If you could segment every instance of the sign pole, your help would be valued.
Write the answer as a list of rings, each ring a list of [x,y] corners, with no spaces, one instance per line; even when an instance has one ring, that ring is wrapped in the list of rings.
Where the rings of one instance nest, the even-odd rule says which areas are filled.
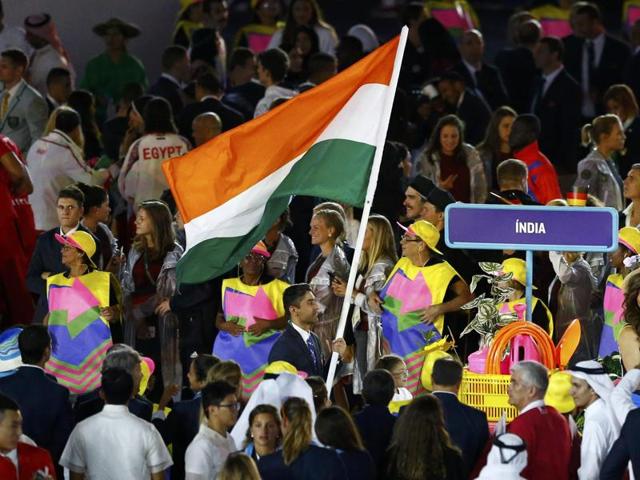
[[[526,321],[532,322],[532,293],[533,261],[533,250],[526,250],[526,288],[525,292],[526,306]]]

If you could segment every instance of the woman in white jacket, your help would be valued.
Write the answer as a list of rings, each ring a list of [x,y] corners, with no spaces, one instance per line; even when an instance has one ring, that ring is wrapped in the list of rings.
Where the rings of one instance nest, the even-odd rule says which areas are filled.
[[[103,185],[109,177],[109,172],[105,170],[95,170],[86,164],[83,155],[83,140],[80,117],[76,111],[68,107],[61,106],[53,112],[51,124],[54,128],[44,136],[33,143],[27,154],[26,161],[34,187],[34,192],[28,197],[34,212],[36,230],[46,231],[59,225],[56,211],[57,199],[59,191],[73,183],[81,182],[89,184]]]
[[[190,144],[185,138],[177,134],[177,129],[173,121],[173,116],[170,104],[162,97],[154,97],[148,101],[143,111],[144,125],[144,135],[133,143],[128,151],[118,178],[118,186],[121,194],[132,207],[148,200],[160,199],[162,192],[168,188],[161,166],[163,162],[171,158],[183,155],[190,149]]]

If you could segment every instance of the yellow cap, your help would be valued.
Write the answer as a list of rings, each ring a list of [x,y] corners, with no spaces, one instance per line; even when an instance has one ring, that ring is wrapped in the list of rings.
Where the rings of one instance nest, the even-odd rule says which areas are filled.
[[[180,0],[180,9],[178,15],[180,17],[184,14],[186,10],[194,4],[203,3],[203,0]]]
[[[442,255],[441,251],[437,249],[437,245],[440,239],[440,234],[437,228],[429,222],[425,220],[419,220],[410,225],[408,228],[398,223],[399,226],[405,231],[407,235],[420,238],[428,246],[430,250]]]
[[[554,372],[549,378],[549,385],[544,400],[545,404],[553,407],[561,413],[565,414],[574,410],[576,406],[572,397],[570,394],[572,375],[564,371],[562,372]]]
[[[625,246],[635,254],[640,253],[640,231],[635,227],[625,227],[619,230],[619,237],[618,241]]]
[[[298,370],[291,363],[284,361],[276,361],[271,363],[267,366],[265,370],[265,374],[272,374],[276,375],[284,372],[289,373],[296,375],[298,374]]]
[[[425,389],[431,391],[433,386],[431,377],[434,365],[437,360],[445,358],[452,358],[452,356],[446,352],[442,350],[434,350],[436,351],[431,351],[426,354],[421,374],[421,382]]]
[[[509,258],[504,260],[502,264],[502,269],[503,273],[513,273],[513,279],[522,285],[526,287],[526,262],[519,258]],[[533,290],[537,287],[532,286]]]
[[[140,382],[139,395],[143,396],[147,388],[149,380],[155,369],[155,362],[151,358],[147,357],[142,357],[140,362],[142,375],[142,378]]]
[[[56,233],[55,238],[60,244],[72,247],[82,251],[86,254],[89,259],[91,266],[96,267],[91,258],[96,252],[96,244],[92,235],[84,231],[78,230],[70,235],[64,236]]]

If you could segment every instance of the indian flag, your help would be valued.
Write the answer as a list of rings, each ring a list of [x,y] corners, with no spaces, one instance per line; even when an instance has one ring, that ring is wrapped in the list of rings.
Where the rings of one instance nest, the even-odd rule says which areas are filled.
[[[185,224],[187,247],[177,269],[179,281],[187,283],[202,282],[228,271],[257,243],[287,206],[293,195],[315,196],[357,206],[364,203],[376,149],[384,143],[400,65],[403,41],[396,37],[342,73],[255,119],[221,135],[183,156],[171,159],[163,164],[164,172]]]

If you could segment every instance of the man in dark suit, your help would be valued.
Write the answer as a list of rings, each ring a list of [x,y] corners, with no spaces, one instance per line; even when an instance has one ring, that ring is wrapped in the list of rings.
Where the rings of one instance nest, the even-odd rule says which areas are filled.
[[[319,307],[309,284],[295,284],[290,286],[284,291],[283,300],[285,313],[291,321],[272,347],[267,362],[284,361],[290,363],[299,371],[305,372],[310,376],[325,376],[325,363],[319,338],[312,330],[318,320]],[[336,339],[334,343],[333,349],[342,355],[347,347],[343,339]]]
[[[69,399],[69,391],[64,387],[58,384],[55,378],[45,373],[44,366],[51,354],[51,338],[46,327],[41,325],[33,325],[25,328],[18,337],[18,342],[23,364],[14,374],[0,379],[0,392],[14,400],[20,406],[20,410],[23,416],[23,432],[33,440],[39,446],[49,451],[56,465],[58,461],[73,427],[73,420],[71,406]]]
[[[396,419],[389,411],[388,406],[395,393],[395,385],[393,377],[387,370],[376,369],[368,372],[364,378],[362,394],[366,404],[360,412],[354,415],[354,420],[363,440],[364,444],[374,461],[379,472],[383,472],[385,453],[390,443]]]
[[[432,372],[432,379],[433,395],[439,399],[442,406],[446,428],[454,445],[461,449],[466,472],[470,473],[482,453],[489,436],[489,431],[486,414],[476,409],[461,403],[457,397],[462,379],[463,368],[459,362],[446,358],[437,360],[434,364]]]
[[[255,78],[256,74],[257,62],[255,54],[249,48],[243,47],[239,47],[234,49],[229,59],[227,89],[226,94],[222,100],[225,104],[242,113],[245,119],[252,119],[258,102],[264,97],[265,87],[258,82]]]
[[[47,76],[46,82],[47,88],[47,93],[45,97],[50,115],[57,107],[66,104],[72,90],[71,76],[68,69],[57,67],[50,70]]]
[[[149,89],[150,94],[165,98],[170,103],[175,119],[181,113],[184,103],[182,88],[183,83],[189,80],[190,74],[190,63],[187,51],[183,46],[171,45],[165,49],[162,55],[162,72],[159,78]]]
[[[522,23],[516,28],[516,46],[512,48],[507,48],[500,51],[495,58],[495,64],[500,72],[510,100],[510,105],[518,112],[525,112],[530,110],[534,86],[533,82],[538,72],[534,59],[533,53],[542,35],[542,31],[539,21],[531,19]]]
[[[577,163],[577,151],[581,119],[580,109],[581,99],[580,85],[568,74],[563,65],[564,48],[561,40],[555,37],[544,37],[539,43],[534,55],[537,66],[541,69],[542,75],[537,78],[536,85],[531,112],[538,116],[542,128],[539,138],[540,149],[548,156],[560,176],[575,176]]]
[[[569,41],[565,43],[566,52],[565,59],[565,64],[568,71],[580,84],[583,95],[581,113],[587,120],[604,112],[602,97],[610,85],[622,82],[625,67],[630,57],[630,50],[628,45],[608,34],[603,24],[600,9],[594,3],[586,3],[575,8],[571,23],[574,34],[578,41]]]
[[[640,98],[640,20],[637,20],[631,28],[630,39],[632,51],[632,55],[626,65],[623,77],[625,82],[633,91],[637,99]]]
[[[132,376],[134,384],[133,389],[134,394],[128,403],[128,408],[131,413],[140,418],[149,422],[151,422],[153,406],[148,400],[138,394],[140,383],[142,378],[141,363],[141,358],[137,351],[125,344],[115,344],[108,351],[101,368],[103,373],[107,370],[113,368],[120,368],[125,370]],[[79,423],[89,417],[102,411],[105,403],[103,398],[99,395],[99,389],[83,394],[78,397],[74,406],[74,415],[75,423]]]
[[[222,103],[221,99],[224,93],[222,85],[215,75],[209,73],[205,73],[196,78],[195,84],[195,94],[197,102],[185,106],[178,118],[177,125],[181,135],[185,136],[193,143],[192,125],[195,118],[199,115],[206,112],[212,112],[217,114],[220,118],[222,122],[222,132],[227,131],[243,123],[246,120],[240,112]]]
[[[623,478],[629,461],[631,461],[633,472],[635,478],[640,478],[640,445],[637,440],[637,435],[640,430],[640,409],[635,409],[628,413],[624,424],[621,429],[619,437],[611,448],[601,468],[599,480],[617,480]]]
[[[476,96],[470,89],[466,88],[464,78],[458,73],[454,71],[449,71],[442,75],[438,80],[437,87],[440,95],[446,103],[450,113],[454,113],[464,122],[465,128],[465,142],[475,145],[479,143],[483,139],[491,116],[491,112],[486,102],[482,99]]]
[[[28,268],[26,279],[27,287],[30,292],[38,296],[38,300],[33,320],[34,323],[41,323],[48,311],[46,288],[46,278],[65,271],[61,258],[61,245],[55,238],[55,234],[67,235],[79,230],[92,233],[79,223],[83,214],[84,194],[76,186],[69,186],[59,192],[57,202],[57,213],[60,226],[43,233],[38,237]],[[101,249],[99,240],[94,236],[96,244],[96,252],[92,259],[97,266],[100,262]]]
[[[509,103],[505,87],[499,70],[495,67],[483,61],[485,46],[483,37],[479,30],[473,29],[465,32],[460,39],[459,48],[462,60],[453,67],[453,70],[457,72],[465,79],[465,83],[469,89],[473,91],[477,96],[485,100],[492,110]]]

